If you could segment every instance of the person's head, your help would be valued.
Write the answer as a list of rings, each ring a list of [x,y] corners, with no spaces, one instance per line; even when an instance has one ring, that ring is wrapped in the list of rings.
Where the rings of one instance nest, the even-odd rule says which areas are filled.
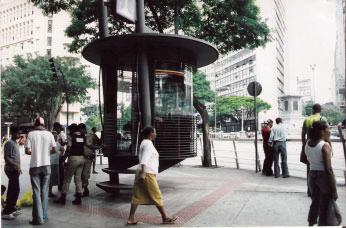
[[[144,139],[154,140],[156,137],[156,131],[154,127],[148,126],[144,128],[142,132],[142,135]]]
[[[70,135],[71,134],[72,134],[76,132],[77,130],[78,132],[78,125],[76,123],[72,123],[74,124],[69,125],[67,129],[68,129]]]
[[[54,131],[55,131],[59,134],[61,132],[62,128],[61,124],[59,122],[55,122],[53,125],[53,127]]]
[[[34,126],[37,127],[46,125],[45,124],[44,119],[41,117],[37,117],[34,122]]]
[[[283,122],[282,118],[279,117],[275,119],[276,124],[279,124]]]
[[[91,129],[93,133],[96,133],[97,131],[96,127],[94,127]]]
[[[320,113],[321,113],[322,108],[320,104],[317,103],[313,105],[312,108],[312,112],[313,114]]]
[[[20,133],[18,129],[14,128],[12,128],[11,131],[11,138],[14,140],[18,140],[20,137]]]
[[[83,123],[79,123],[81,124],[78,124],[78,130],[82,133],[86,133],[87,132],[86,127],[87,126]]]
[[[269,128],[270,126],[270,129],[273,125],[273,120],[269,119],[268,119],[266,123]]]
[[[329,140],[330,136],[330,132],[329,125],[324,121],[315,121],[312,125],[312,127],[309,132],[309,136],[311,140],[315,140],[316,141],[321,139],[325,140]]]

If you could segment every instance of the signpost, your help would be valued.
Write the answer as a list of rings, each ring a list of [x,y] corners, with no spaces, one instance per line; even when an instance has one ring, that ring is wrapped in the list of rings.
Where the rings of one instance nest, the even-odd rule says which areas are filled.
[[[255,81],[248,83],[248,85],[247,90],[250,95],[254,97],[254,108],[255,126],[255,150],[256,162],[255,160],[256,166],[256,173],[259,171],[261,171],[260,163],[258,154],[257,141],[258,122],[257,113],[257,102],[256,100],[257,96],[261,94],[262,88],[261,84]]]

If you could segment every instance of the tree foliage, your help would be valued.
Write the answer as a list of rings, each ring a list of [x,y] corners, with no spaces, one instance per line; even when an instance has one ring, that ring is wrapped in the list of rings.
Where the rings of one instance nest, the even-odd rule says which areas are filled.
[[[264,21],[260,18],[259,8],[255,5],[254,0],[200,0],[163,0],[159,1],[151,0],[145,0],[145,13],[146,25],[153,30],[162,33],[169,30],[177,23],[180,31],[187,35],[205,40],[215,44],[221,53],[225,53],[243,48],[253,48],[264,45],[269,39],[269,30]],[[37,6],[42,8],[45,14],[56,13],[62,10],[66,10],[70,12],[72,19],[70,26],[66,29],[66,34],[74,40],[69,46],[70,51],[77,52],[89,42],[99,37],[99,33],[96,27],[97,15],[96,0],[60,0],[56,1],[46,0],[30,0]],[[116,18],[109,16],[109,30],[111,35],[116,35],[130,33],[134,32],[134,26]]]
[[[223,122],[228,119],[230,119],[234,121],[238,121],[241,120],[242,112],[242,108],[244,111],[244,117],[247,119],[252,116],[253,116],[254,103],[254,99],[252,97],[238,96],[227,96],[223,97],[218,97],[217,100],[217,121],[221,121]],[[264,101],[259,98],[256,99],[257,105],[257,113],[263,111],[271,109],[271,105]]]
[[[70,103],[75,102],[81,102],[87,99],[87,89],[94,87],[94,83],[84,66],[80,64],[78,59],[68,57],[60,58],[56,58],[55,64],[60,67],[65,76],[66,84],[66,88],[61,76],[56,81],[52,77],[48,57],[38,56],[40,57],[25,59],[19,55],[14,58],[14,64],[3,71],[1,80],[2,86],[2,96],[7,99],[2,99],[2,107],[5,107],[5,111],[11,114],[27,116],[33,118],[38,114],[45,118],[48,124],[52,124],[55,120],[63,105],[66,100],[65,90],[68,91]]]
[[[209,81],[207,81],[206,76],[203,72],[199,71],[197,71],[193,76],[193,93],[194,99],[196,99],[200,102],[204,104],[207,102],[209,102],[213,101],[215,97],[215,93],[211,90]]]

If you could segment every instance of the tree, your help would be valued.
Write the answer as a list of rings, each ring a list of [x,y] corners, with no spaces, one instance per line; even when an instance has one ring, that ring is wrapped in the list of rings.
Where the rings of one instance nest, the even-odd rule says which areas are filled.
[[[8,67],[3,71],[1,80],[3,97],[6,97],[6,104],[1,103],[7,108],[9,113],[26,116],[32,119],[38,114],[45,119],[49,128],[56,120],[57,116],[66,100],[65,90],[68,90],[69,99],[70,103],[75,102],[81,102],[87,99],[87,89],[94,87],[95,84],[83,65],[80,64],[78,59],[69,57],[56,58],[55,63],[64,72],[67,88],[65,87],[60,74],[58,80],[53,79],[49,64],[48,57],[38,56],[40,57],[24,59],[22,56],[15,56],[13,65]]]
[[[215,44],[221,53],[225,53],[243,48],[254,48],[265,45],[269,40],[269,29],[265,23],[260,17],[259,8],[254,4],[254,0],[163,0],[159,1],[151,0],[145,0],[145,13],[146,25],[153,30],[162,33],[169,30],[174,26],[176,34],[180,30],[187,35],[205,40]],[[89,42],[99,37],[99,31],[95,27],[97,16],[96,0],[61,0],[57,1],[45,0],[30,0],[37,6],[41,7],[46,14],[55,13],[61,10],[65,10],[69,11],[72,17],[71,24],[66,30],[66,34],[73,39],[72,43],[68,46],[71,52],[77,52]],[[110,16],[108,26],[111,35],[118,35],[134,32],[134,26],[123,21]],[[200,114],[205,113],[205,107],[202,103],[195,99],[193,104]],[[211,163],[205,165],[210,167]]]
[[[311,100],[307,101],[304,105],[303,111],[303,115],[310,116],[312,114],[312,110],[313,102],[314,101]]]
[[[203,158],[202,165],[206,167],[211,166],[211,146],[209,136],[209,128],[208,113],[204,102],[209,102],[213,100],[216,94],[210,89],[210,82],[206,80],[206,75],[199,71],[194,74],[193,79],[193,92],[194,98],[193,100],[195,109],[200,113],[202,120],[203,143]]]
[[[342,112],[340,111],[339,110],[335,105],[331,103],[327,103],[327,104],[322,105],[322,108],[321,115],[327,118],[329,124],[332,125],[336,125],[341,122],[344,118],[344,116]]]
[[[269,39],[269,30],[264,21],[260,18],[259,8],[254,4],[254,0],[203,0],[199,1],[195,0],[163,0],[159,1],[151,0],[145,0],[145,13],[146,25],[153,30],[162,33],[170,29],[175,26],[186,34],[193,37],[200,38],[215,44],[221,53],[225,53],[243,48],[254,48],[264,45]],[[30,0],[37,6],[42,8],[45,14],[56,13],[61,10],[65,10],[69,11],[72,17],[71,24],[66,30],[66,34],[73,39],[72,43],[68,46],[70,51],[77,52],[89,42],[99,37],[99,33],[95,25],[97,21],[97,0],[61,0],[57,1],[45,0]],[[109,16],[109,30],[111,35],[116,35],[130,33],[134,33],[134,26],[116,18]]]
[[[242,110],[243,108],[245,111],[245,115],[248,119],[251,116],[253,116],[254,100],[252,97],[238,96],[224,96],[226,97],[221,97],[217,98],[217,119],[224,122],[225,120],[230,119],[237,121],[241,120]],[[259,98],[256,98],[257,106],[257,113],[263,111],[271,109],[271,105],[264,101]]]

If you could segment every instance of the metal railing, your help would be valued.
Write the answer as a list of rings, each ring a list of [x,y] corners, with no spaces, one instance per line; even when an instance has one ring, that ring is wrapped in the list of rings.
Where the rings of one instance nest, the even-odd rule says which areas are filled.
[[[211,152],[213,165],[240,169],[253,170],[255,171],[256,158],[255,153],[254,139],[218,138],[211,138]],[[301,139],[287,139],[287,160],[289,171],[291,176],[306,178],[306,165],[300,162],[301,143]],[[345,183],[345,174],[346,170],[345,165],[345,158],[344,156],[342,142],[337,139],[332,139],[332,145],[333,151],[332,164],[337,181],[340,185]],[[199,136],[197,146],[197,157],[188,159],[184,163],[196,165],[201,163],[201,158],[203,155],[203,146],[202,137]],[[258,149],[260,164],[263,164],[264,158],[264,154],[261,138],[258,141]]]

